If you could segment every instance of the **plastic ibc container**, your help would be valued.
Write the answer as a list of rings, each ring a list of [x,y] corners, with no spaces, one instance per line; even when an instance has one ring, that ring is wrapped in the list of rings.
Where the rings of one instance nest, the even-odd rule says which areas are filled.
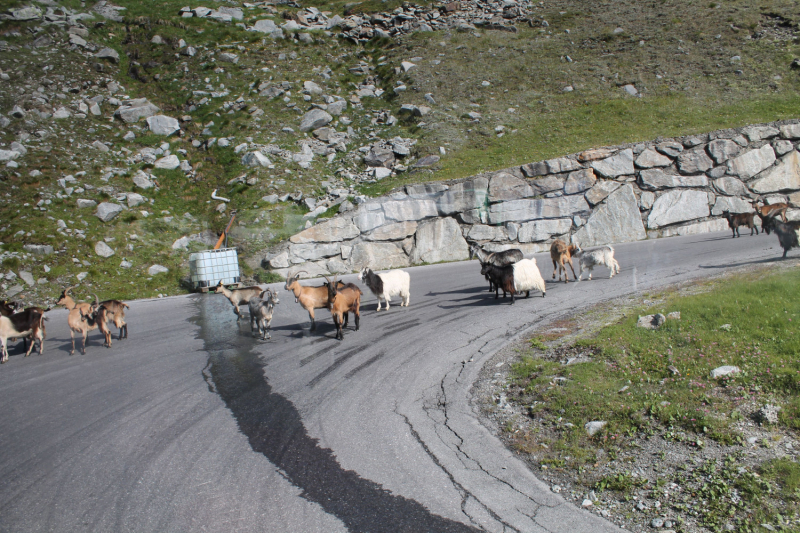
[[[221,281],[225,285],[240,283],[240,275],[237,252],[235,248],[224,248],[222,249],[201,251],[191,254],[189,258],[190,276],[192,287],[196,289],[207,289],[216,285]]]

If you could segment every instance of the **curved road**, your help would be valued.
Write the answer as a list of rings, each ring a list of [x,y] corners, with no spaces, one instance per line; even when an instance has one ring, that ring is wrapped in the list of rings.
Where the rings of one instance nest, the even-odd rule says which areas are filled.
[[[593,282],[549,284],[547,298],[520,299],[514,306],[491,297],[474,261],[411,268],[411,307],[375,313],[376,298],[365,290],[360,331],[347,330],[343,341],[335,340],[329,312],[320,311],[317,333],[309,334],[307,315],[287,292],[281,291],[271,341],[254,341],[244,320],[238,326],[228,301],[220,295],[199,295],[133,302],[129,312],[130,336],[107,350],[95,330],[85,355],[68,356],[69,337],[64,310],[50,312],[44,356],[23,357],[15,346],[10,362],[0,367],[0,391],[4,407],[0,413],[0,531],[124,531],[417,532],[508,531],[531,532],[618,531],[613,524],[568,503],[551,492],[480,423],[468,393],[486,359],[512,339],[555,318],[611,298],[720,272],[742,265],[772,262],[781,256],[775,236],[730,238],[722,232],[617,245],[615,253],[623,271],[611,281],[600,267]],[[548,256],[535,256],[546,280],[551,273]]]

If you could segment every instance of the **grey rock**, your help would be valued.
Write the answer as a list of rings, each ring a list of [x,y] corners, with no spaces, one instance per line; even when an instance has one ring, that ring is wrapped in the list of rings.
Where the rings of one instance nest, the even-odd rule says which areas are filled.
[[[510,221],[521,222],[546,218],[570,218],[574,215],[589,212],[589,206],[583,196],[567,196],[558,198],[540,199],[531,199],[511,200],[490,205],[488,216],[490,224],[503,224]]]
[[[689,174],[695,174],[704,172],[710,169],[714,166],[713,162],[703,148],[697,148],[689,151],[685,151],[678,156],[677,161],[677,166],[682,173]]]
[[[134,123],[143,118],[147,118],[153,116],[159,111],[158,107],[151,103],[145,98],[140,98],[127,101],[117,109],[114,116],[117,116],[126,123]]]
[[[469,251],[467,243],[463,236],[459,224],[452,218],[441,218],[420,223],[416,233],[416,246],[413,252],[413,260],[416,264],[420,262],[433,263],[444,261],[452,261],[469,259]]]
[[[110,151],[110,148],[99,140],[97,140],[92,143],[93,147],[100,151],[105,153]]]
[[[123,137],[123,140],[127,141],[131,141],[135,140],[136,136],[132,131],[128,131]]]
[[[289,257],[288,252],[282,252],[277,255],[273,257],[269,260],[269,264],[270,268],[286,268],[290,266]]]
[[[90,107],[89,108],[90,113],[95,116],[100,116],[102,115],[102,111],[98,103],[92,103]]]
[[[423,157],[412,165],[416,168],[422,168],[432,166],[440,161],[440,156],[434,155],[429,155],[424,157]]]
[[[138,187],[142,189],[148,189],[154,187],[154,183],[150,180],[150,176],[139,169],[132,179],[133,183]]]
[[[661,143],[660,143],[655,147],[657,151],[663,154],[673,158],[677,157],[682,153],[684,148],[682,144],[674,141],[666,141]]]
[[[339,100],[327,105],[327,112],[331,115],[335,116],[339,116],[346,110],[348,105],[345,100]]]
[[[645,191],[640,194],[639,206],[641,210],[649,210],[652,206],[655,200],[655,195],[653,192]]]
[[[715,379],[726,376],[737,374],[741,372],[740,367],[733,365],[726,365],[715,368],[711,371],[710,375],[711,379]]]
[[[477,224],[470,227],[467,238],[472,241],[499,241],[506,240],[507,236],[504,226],[492,226]]]
[[[774,149],[777,156],[782,156],[788,153],[794,149],[792,142],[787,140],[775,140],[772,144]]]
[[[533,190],[529,183],[525,180],[505,172],[500,172],[491,177],[489,182],[488,195],[489,202],[494,202],[519,199],[529,197],[534,195]]]
[[[97,206],[97,210],[95,214],[101,221],[106,222],[110,221],[118,215],[124,209],[121,205],[107,202],[103,202]]]
[[[390,168],[394,165],[395,159],[394,153],[390,148],[377,147],[373,147],[365,157],[364,160],[365,164],[372,167],[383,167]]]
[[[631,84],[628,84],[622,87],[622,88],[625,93],[631,96],[639,96],[639,93],[635,86]]]
[[[388,201],[383,203],[383,210],[386,218],[397,221],[408,221],[412,220],[417,221],[427,218],[438,216],[438,210],[434,201],[430,200],[402,200],[400,201]]]
[[[24,145],[18,142],[12,142],[10,146],[11,151],[17,152],[20,156],[23,156],[27,154],[27,150]]]
[[[486,204],[487,200],[489,181],[487,178],[480,177],[454,184],[437,199],[436,204],[440,215],[450,215],[468,210],[484,208]]]
[[[402,240],[416,232],[418,224],[414,221],[405,221],[403,222],[391,223],[379,227],[370,233],[364,236],[364,239],[368,241],[391,241]]]
[[[661,328],[659,327],[666,322],[666,318],[663,314],[659,313],[658,314],[648,315],[639,317],[637,323],[637,327],[646,329],[655,330]]]
[[[619,188],[621,185],[619,182],[602,180],[597,182],[584,196],[587,202],[591,205],[596,205],[603,201],[607,196]]]
[[[672,163],[672,159],[663,155],[652,149],[646,149],[635,159],[635,165],[640,168],[644,168],[663,167],[668,166]]]
[[[640,182],[642,189],[655,190],[666,188],[685,187],[704,187],[708,186],[708,180],[705,175],[688,176],[684,176],[668,174],[659,169],[649,169],[640,171]]]
[[[593,436],[605,427],[607,423],[606,421],[590,421],[585,424],[584,427],[585,430],[589,436]]]
[[[98,241],[96,244],[94,249],[96,254],[102,257],[107,258],[113,256],[115,253],[115,251],[103,241]]]
[[[793,151],[788,155],[784,156],[781,160],[778,165],[766,172],[764,176],[756,180],[750,184],[750,188],[756,193],[761,194],[782,191],[800,190],[800,153]]]
[[[180,125],[177,119],[163,115],[155,115],[147,118],[147,123],[150,131],[157,135],[162,135],[166,136],[178,132],[180,129]]]
[[[554,236],[559,236],[568,233],[572,226],[572,220],[568,218],[560,219],[547,219],[524,223],[520,225],[517,234],[517,238],[519,243],[540,242],[548,240]]]
[[[740,198],[723,196],[717,196],[711,212],[711,216],[720,216],[724,211],[728,211],[731,213],[753,213],[753,208],[750,202]]]
[[[727,172],[727,165],[720,165],[709,170],[706,174],[709,178],[714,179],[720,178],[724,176]]]
[[[110,61],[115,64],[119,63],[119,53],[111,47],[107,47],[102,49],[97,53],[95,55],[96,58],[101,59],[105,59]]]
[[[562,175],[551,175],[545,177],[529,180],[529,184],[533,191],[533,195],[545,195],[545,194],[558,191],[559,192],[563,191],[566,181],[566,177]]]
[[[431,199],[435,200],[439,198],[444,191],[448,190],[449,186],[439,183],[422,183],[424,184],[407,185],[405,189],[409,198],[416,199]]]
[[[306,113],[301,120],[300,131],[303,132],[307,132],[324,126],[331,122],[334,118],[328,113],[321,109],[315,108]]]
[[[158,274],[170,272],[168,268],[161,265],[155,264],[151,266],[150,266],[147,271],[150,276],[154,276]]]
[[[32,286],[36,283],[33,276],[31,272],[25,271],[19,271],[18,273],[20,278],[24,281],[27,285]]]
[[[549,174],[553,174],[576,171],[583,168],[581,164],[571,159],[564,157],[544,161]]]
[[[263,153],[258,151],[254,151],[246,154],[242,157],[241,162],[245,165],[251,167],[267,167],[273,164]]]
[[[9,161],[16,159],[20,156],[19,152],[12,150],[4,150],[0,149],[0,162],[4,162]]]
[[[18,105],[15,105],[9,114],[13,117],[16,118],[23,118],[26,116],[26,112],[23,108]]]
[[[708,196],[706,192],[693,190],[675,190],[666,193],[657,198],[649,215],[647,225],[650,230],[676,223],[701,218],[708,217],[710,213],[708,202]]]
[[[323,93],[323,89],[316,83],[312,81],[304,81],[303,86],[303,90],[309,94],[315,95],[319,95]]]
[[[92,208],[96,206],[97,202],[93,200],[89,199],[77,199],[76,203],[78,208]]]
[[[592,188],[597,180],[592,169],[588,168],[571,172],[568,176],[564,185],[564,193],[569,195],[582,192]]]
[[[409,258],[402,249],[393,243],[367,242],[362,242],[354,245],[350,255],[350,263],[353,269],[361,269],[368,266],[374,270],[395,268],[409,266]]]
[[[726,139],[718,139],[710,142],[708,145],[708,152],[714,160],[717,165],[720,165],[736,155],[741,151],[741,147],[733,141]]]
[[[322,222],[295,235],[290,238],[290,242],[299,244],[303,243],[338,242],[355,238],[360,234],[359,228],[352,222],[345,218],[332,218],[332,219]]]
[[[788,139],[800,139],[800,123],[793,124],[789,124],[780,126],[780,133],[783,138]]]
[[[37,255],[45,255],[43,256],[54,254],[54,247],[50,245],[24,244],[23,249],[28,252]]]
[[[520,168],[520,170],[524,176],[529,178],[541,176],[546,175],[550,172],[548,167],[545,161],[540,162],[532,163],[523,165]]]
[[[385,223],[385,217],[382,211],[370,211],[360,208],[353,221],[360,231],[364,233],[368,232],[373,229],[382,225]]]
[[[318,243],[309,243],[307,244],[291,244],[289,247],[289,254],[291,262],[296,264],[308,261],[315,261],[324,258],[332,257],[340,254],[340,245],[337,243],[322,244]]]
[[[274,204],[278,202],[279,198],[277,194],[270,194],[272,195],[267,195],[262,197],[261,200],[270,204]]]
[[[53,113],[52,118],[55,119],[66,119],[71,117],[71,114],[69,110],[64,107],[60,107]]]
[[[770,424],[774,425],[779,423],[779,413],[782,407],[775,405],[767,404],[763,406],[755,413],[754,417],[760,424]]]
[[[278,30],[278,26],[270,19],[263,19],[257,21],[249,30],[253,31],[270,34]]]
[[[176,155],[172,154],[171,155],[161,158],[155,161],[154,166],[156,168],[171,170],[180,167],[180,161]]]
[[[602,176],[609,178],[614,178],[623,175],[630,175],[634,173],[633,153],[632,149],[625,149],[612,156],[602,160],[592,161],[590,164],[594,170]]]
[[[505,227],[508,240],[513,241],[517,240],[518,236],[519,228],[520,230],[521,225],[515,222],[508,222]]]
[[[741,131],[751,142],[756,142],[774,137],[779,135],[780,131],[778,128],[771,126],[748,126]]]
[[[730,196],[743,196],[748,193],[747,189],[743,183],[739,179],[732,177],[722,177],[713,181],[713,186],[716,191],[722,194]]]
[[[646,238],[646,233],[632,185],[626,184],[610,194],[604,204],[595,208],[588,220],[573,236],[573,241],[578,243],[583,247],[587,247],[622,242],[642,240]]]
[[[18,8],[9,10],[12,19],[16,21],[26,21],[40,19],[42,16],[42,12],[40,8],[33,6],[28,6],[26,7]]]
[[[776,159],[774,149],[768,144],[761,148],[748,151],[735,158],[728,161],[728,174],[740,177],[745,180],[756,175],[774,164]]]

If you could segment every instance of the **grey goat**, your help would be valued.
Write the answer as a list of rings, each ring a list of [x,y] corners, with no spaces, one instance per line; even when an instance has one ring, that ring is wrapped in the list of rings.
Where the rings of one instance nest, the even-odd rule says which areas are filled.
[[[265,340],[272,337],[269,331],[275,307],[279,302],[277,294],[266,288],[260,295],[251,297],[248,301],[249,310],[251,319],[251,333],[257,329],[256,336],[261,336],[261,340]],[[267,298],[263,298],[266,293]]]

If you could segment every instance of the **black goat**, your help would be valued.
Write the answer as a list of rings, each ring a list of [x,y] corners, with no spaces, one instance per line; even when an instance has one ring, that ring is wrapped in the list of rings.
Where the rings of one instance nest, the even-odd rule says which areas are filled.
[[[499,252],[490,253],[484,250],[477,244],[470,245],[470,258],[477,257],[481,264],[488,263],[501,267],[513,264],[523,259],[523,255],[520,249],[511,249]],[[489,277],[485,276],[489,283],[489,291],[493,290],[497,291]]]
[[[721,214],[727,220],[729,227],[733,233],[732,238],[739,237],[739,226],[745,226],[751,228],[751,237],[754,230],[757,236],[759,233],[758,229],[755,225],[754,221],[755,213],[747,213],[731,214],[727,209]]]
[[[517,293],[525,292],[527,298],[532,290],[537,290],[541,292],[544,298],[546,291],[545,285],[534,259],[524,259],[508,266],[497,266],[490,263],[482,263],[481,274],[488,277],[491,282],[495,284],[496,300],[498,297],[498,289],[502,289],[505,297],[507,293],[511,293],[511,304],[513,305]]]
[[[798,230],[800,230],[800,222],[792,222],[784,223],[777,220],[773,217],[771,217],[771,225],[773,229],[778,237],[780,245],[783,248],[784,252],[782,257],[786,259],[787,253],[790,249],[800,247],[800,243],[798,240]]]

